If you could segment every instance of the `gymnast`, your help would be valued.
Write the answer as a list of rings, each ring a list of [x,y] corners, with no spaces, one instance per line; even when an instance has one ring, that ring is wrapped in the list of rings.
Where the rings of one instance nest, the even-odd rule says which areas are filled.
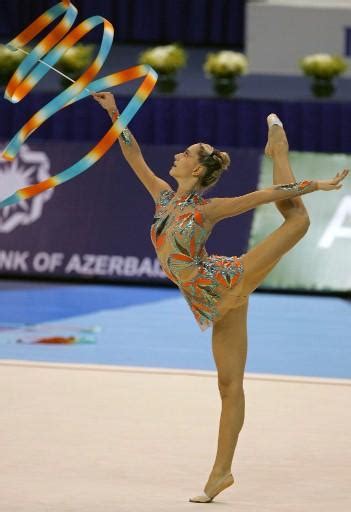
[[[267,116],[268,138],[265,153],[273,162],[273,186],[236,197],[203,198],[203,193],[215,185],[230,163],[229,155],[205,143],[193,144],[174,156],[174,164],[168,173],[176,180],[178,187],[174,191],[166,181],[157,177],[145,162],[139,146],[128,128],[118,140],[123,154],[137,176],[151,195],[155,203],[155,213],[151,229],[151,239],[161,266],[168,278],[177,285],[188,304],[201,330],[212,326],[212,349],[218,376],[218,387],[222,403],[217,451],[213,467],[204,489],[204,494],[190,498],[192,502],[211,502],[215,496],[234,483],[231,468],[238,437],[244,423],[245,401],[243,383],[247,352],[247,316],[249,296],[260,284],[279,261],[308,231],[310,222],[308,213],[300,196],[311,192],[336,190],[342,187],[341,181],[350,173],[347,169],[337,173],[333,179],[296,181],[289,162],[289,145],[283,125],[275,113]],[[284,218],[283,223],[267,237],[243,255],[230,257],[206,254],[205,243],[216,223],[226,218],[235,216],[272,201]],[[93,93],[94,99],[107,111],[114,122],[119,114],[112,92]]]

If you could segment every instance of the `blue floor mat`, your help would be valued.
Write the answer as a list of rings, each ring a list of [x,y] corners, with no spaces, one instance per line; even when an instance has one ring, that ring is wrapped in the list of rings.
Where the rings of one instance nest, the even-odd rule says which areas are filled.
[[[118,286],[88,285],[61,285],[1,291],[0,296],[0,323],[54,323],[57,335],[67,326],[74,325],[86,328],[97,326],[101,328],[94,344],[52,345],[28,345],[15,343],[16,330],[0,331],[0,358],[73,363],[82,363],[192,369],[215,370],[211,347],[211,329],[201,333],[187,304],[177,289]],[[337,378],[351,378],[351,300],[337,298],[255,293],[250,298],[248,321],[248,354],[246,372]]]
[[[102,309],[116,308],[156,301],[175,296],[180,292],[174,288],[164,288],[137,286],[109,285],[101,285],[45,284],[39,283],[33,284],[25,283],[21,286],[18,282],[14,284],[14,290],[9,289],[10,283],[6,282],[6,290],[0,293],[0,323],[14,322],[27,323],[32,323],[56,320],[93,312]]]

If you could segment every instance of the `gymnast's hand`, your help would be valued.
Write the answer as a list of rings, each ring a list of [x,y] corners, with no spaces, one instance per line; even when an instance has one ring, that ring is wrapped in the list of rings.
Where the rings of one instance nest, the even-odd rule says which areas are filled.
[[[338,184],[349,174],[349,169],[345,169],[341,172],[338,172],[334,178],[327,180],[317,180],[317,189],[320,190],[328,191],[342,188],[342,184]]]
[[[113,94],[109,92],[101,92],[99,93],[92,93],[93,98],[105,109],[110,113],[110,112],[114,110],[115,111],[119,114]]]

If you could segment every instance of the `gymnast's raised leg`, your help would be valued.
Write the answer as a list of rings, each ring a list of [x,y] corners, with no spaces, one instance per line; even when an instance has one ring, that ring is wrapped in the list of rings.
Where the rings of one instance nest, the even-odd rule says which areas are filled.
[[[245,269],[241,292],[244,296],[253,292],[265,278],[278,261],[303,238],[309,229],[310,221],[309,216],[301,197],[297,196],[293,198],[277,201],[276,206],[284,218],[283,224],[245,254],[241,258]],[[267,155],[273,159],[273,184],[294,183],[296,179],[291,168],[288,155],[289,147],[285,132],[282,126],[271,124],[279,119],[272,113],[267,119],[269,127],[268,140],[265,151]]]

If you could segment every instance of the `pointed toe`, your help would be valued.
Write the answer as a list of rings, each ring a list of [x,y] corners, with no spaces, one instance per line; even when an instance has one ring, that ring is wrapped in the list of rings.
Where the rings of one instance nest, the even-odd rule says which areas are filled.
[[[192,502],[200,503],[204,503],[212,501],[212,498],[211,498],[205,494],[201,494],[203,495],[196,496],[192,498],[189,498],[189,501]]]
[[[202,503],[206,503],[211,502],[214,498],[216,496],[225,489],[230,486],[234,483],[234,478],[232,474],[231,473],[222,478],[217,486],[212,492],[210,496],[207,495],[205,491],[204,491],[202,495],[196,496],[192,498],[188,498],[190,502]]]
[[[270,128],[274,125],[278,125],[282,127],[283,127],[283,123],[282,122],[276,114],[273,113],[268,116],[267,115],[267,119],[268,127]]]

